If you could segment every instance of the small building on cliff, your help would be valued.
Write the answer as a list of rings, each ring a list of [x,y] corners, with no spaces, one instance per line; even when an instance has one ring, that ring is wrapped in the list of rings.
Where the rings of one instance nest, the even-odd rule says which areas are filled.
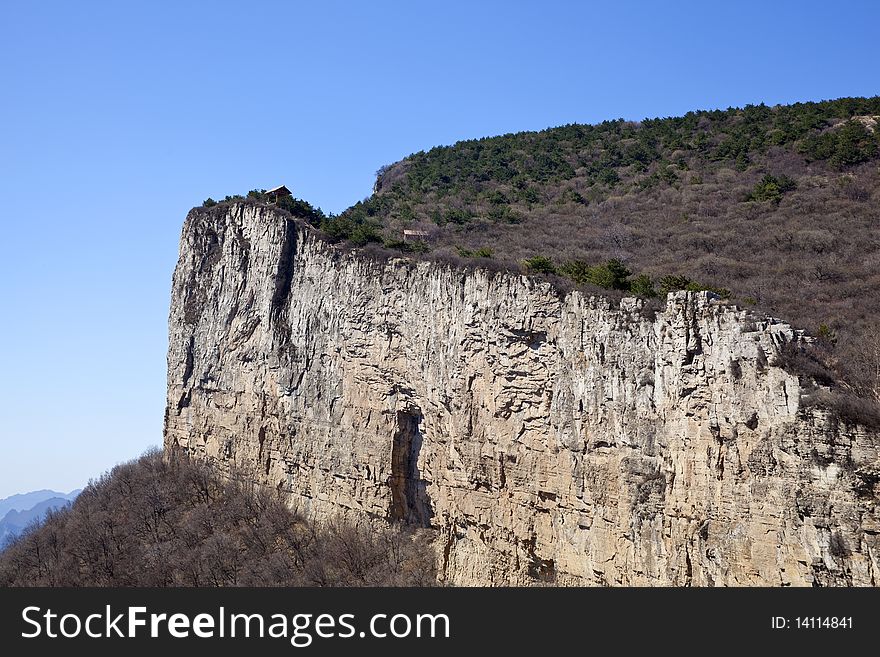
[[[279,186],[266,191],[266,195],[269,203],[277,203],[278,199],[283,197],[292,195],[291,191],[284,185]]]

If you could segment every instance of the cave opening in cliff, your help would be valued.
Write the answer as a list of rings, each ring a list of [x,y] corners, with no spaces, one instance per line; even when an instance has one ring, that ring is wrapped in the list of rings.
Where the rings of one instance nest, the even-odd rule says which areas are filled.
[[[430,526],[433,513],[426,489],[426,482],[421,478],[418,463],[423,441],[423,437],[420,428],[423,419],[420,410],[413,411],[398,411],[396,421],[396,429],[392,444],[390,485],[392,498],[389,515],[392,520],[425,527]]]

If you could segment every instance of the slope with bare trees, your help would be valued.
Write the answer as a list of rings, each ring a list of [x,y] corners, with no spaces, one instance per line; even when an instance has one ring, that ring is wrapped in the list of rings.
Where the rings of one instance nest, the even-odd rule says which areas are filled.
[[[389,525],[370,525],[359,528],[342,524],[318,528],[289,510],[274,492],[259,489],[244,481],[221,481],[206,465],[182,458],[164,459],[160,452],[152,452],[131,463],[121,465],[88,486],[71,506],[48,514],[44,523],[33,525],[0,554],[0,586],[387,586],[430,585],[435,582],[434,559],[426,533]]]

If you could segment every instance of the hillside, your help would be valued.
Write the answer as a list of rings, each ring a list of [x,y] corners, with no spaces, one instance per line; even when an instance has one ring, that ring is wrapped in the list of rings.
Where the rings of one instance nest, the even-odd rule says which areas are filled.
[[[880,313],[880,238],[877,233],[880,142],[880,96],[781,106],[691,112],[682,117],[568,126],[468,141],[417,153],[379,170],[374,195],[337,216],[315,220],[330,238],[362,245],[377,241],[393,249],[501,268],[525,268],[537,273],[558,274],[579,284],[654,296],[677,288],[713,289],[739,303],[788,320],[820,338],[812,356],[863,396],[880,400],[880,343],[876,337]],[[428,232],[424,242],[402,242],[404,228]]]
[[[42,526],[29,528],[0,555],[0,586],[240,586],[429,585],[434,581],[432,556],[424,548],[423,537],[392,527],[357,528],[341,524],[316,527],[289,510],[276,495],[255,489],[253,484],[223,481],[206,466],[181,457],[166,460],[157,452],[148,454],[134,462],[115,467],[112,472],[89,484],[72,505],[50,513]]]

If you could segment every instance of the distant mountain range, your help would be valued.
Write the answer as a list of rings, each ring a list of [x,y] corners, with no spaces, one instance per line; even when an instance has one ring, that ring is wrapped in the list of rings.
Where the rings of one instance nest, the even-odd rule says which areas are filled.
[[[15,537],[33,521],[42,519],[47,511],[61,507],[74,500],[81,491],[79,489],[66,493],[46,489],[22,494],[17,494],[0,500],[0,550],[11,539]]]

